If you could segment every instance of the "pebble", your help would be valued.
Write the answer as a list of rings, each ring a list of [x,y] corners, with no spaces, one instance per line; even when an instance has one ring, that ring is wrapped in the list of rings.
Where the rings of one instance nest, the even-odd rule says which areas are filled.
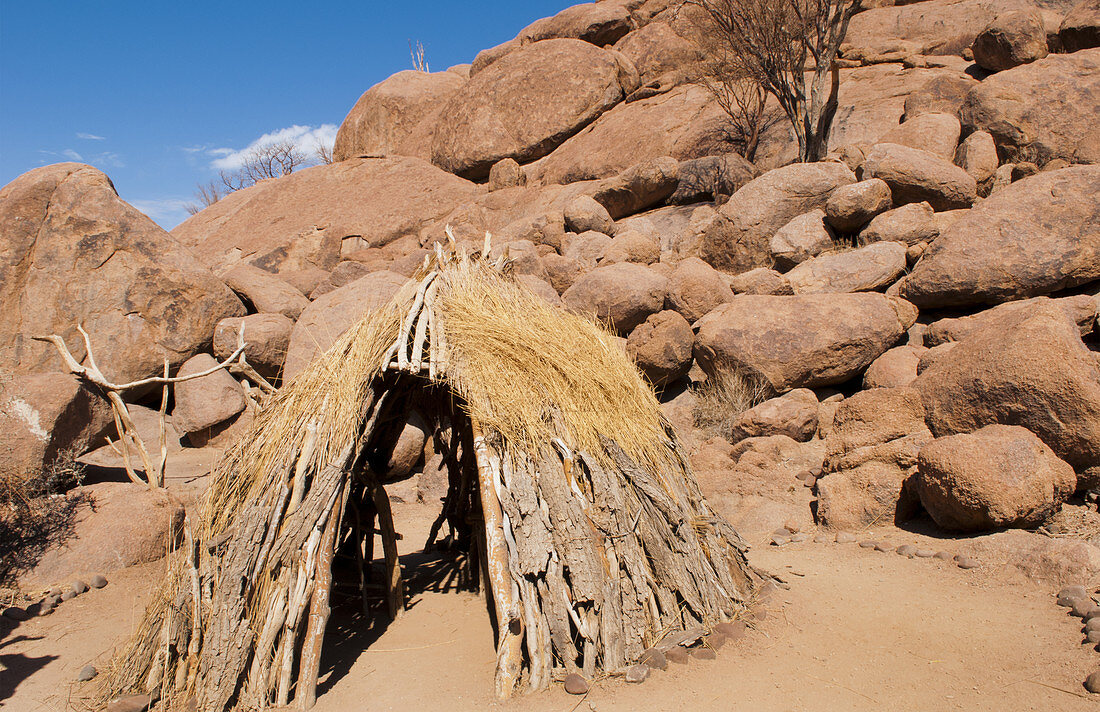
[[[2,615],[9,619],[21,622],[29,620],[31,616],[27,611],[22,608],[16,607],[9,607],[4,609]]]
[[[668,663],[666,656],[660,650],[653,648],[649,648],[643,651],[638,662],[653,669],[666,670]]]
[[[702,660],[714,660],[717,656],[715,650],[705,647],[692,648],[690,652],[692,657]]]
[[[57,587],[54,587],[49,590],[47,595],[53,597],[60,597],[63,592],[61,588]]]
[[[884,542],[879,542],[874,547],[876,551],[887,553],[895,550],[894,546],[888,543]]]
[[[720,650],[727,642],[727,636],[716,632],[704,637],[703,640],[706,646],[714,650]]]
[[[81,669],[77,676],[77,681],[82,682],[86,682],[91,680],[97,676],[98,672],[96,668],[90,664]]]
[[[118,698],[107,705],[105,712],[143,712],[148,709],[152,702],[150,695],[131,695]]]
[[[905,556],[911,558],[915,555],[916,549],[913,545],[906,544],[899,546],[896,550],[897,555]]]
[[[39,605],[38,616],[45,616],[51,614],[57,605],[54,599],[50,598],[45,600]]]
[[[796,474],[795,477],[797,479],[804,482],[808,479],[816,479],[816,477],[812,471],[808,470],[803,470]]]
[[[939,551],[934,554],[934,558],[941,560],[953,560],[954,556],[949,552],[943,551]]]
[[[924,548],[919,548],[914,551],[914,556],[918,558],[932,558],[935,553],[933,550]]]
[[[791,543],[791,538],[788,534],[784,533],[785,534],[772,533],[770,543],[776,546],[782,546]]]
[[[626,672],[625,678],[628,683],[641,683],[645,681],[649,674],[650,668],[646,665],[639,664],[629,667]]]
[[[804,487],[811,488],[816,485],[817,479],[816,477],[811,475],[803,480]]]
[[[685,664],[689,662],[690,655],[686,649],[680,646],[676,646],[665,652],[665,656],[668,661],[680,664]]]
[[[955,557],[956,566],[964,570],[978,568],[980,565],[976,559],[963,555],[959,555]]]
[[[1093,617],[1085,622],[1085,630],[1087,631],[1100,630],[1100,617]]]
[[[1087,690],[1092,693],[1100,693],[1100,669],[1090,674],[1085,680],[1084,685]]]
[[[1060,602],[1062,598],[1072,599],[1082,598],[1087,597],[1088,593],[1083,585],[1072,585],[1062,588],[1057,595]],[[1059,605],[1073,605],[1059,603]]]
[[[796,534],[800,532],[801,528],[797,521],[793,519],[789,519],[784,523],[783,528],[792,534]]]
[[[857,541],[857,537],[853,534],[849,532],[843,532],[843,531],[836,534],[835,541],[842,544],[848,543],[852,543]]]
[[[564,680],[564,688],[567,693],[574,695],[581,695],[587,693],[589,689],[588,683],[581,675],[574,673],[569,673]]]
[[[805,542],[810,538],[809,534],[805,533],[796,533],[791,536],[791,541],[796,543]]]
[[[1092,630],[1087,632],[1086,637],[1086,642],[1093,645],[1100,644],[1100,630]]]
[[[98,589],[102,588],[106,586],[108,582],[106,578],[102,575],[97,574],[90,579],[90,583],[92,587]]]
[[[715,633],[719,633],[725,636],[731,640],[736,641],[744,637],[747,627],[743,621],[739,621],[725,622],[716,624],[713,629]]]
[[[70,600],[78,595],[76,591],[70,588],[61,594],[61,600],[66,601]]]
[[[1091,598],[1083,598],[1076,601],[1071,609],[1071,614],[1080,618],[1089,619],[1097,615],[1097,612],[1100,608]]]
[[[1058,606],[1070,608],[1079,600],[1085,597],[1084,594],[1069,596],[1059,594],[1056,602]]]
[[[814,543],[831,543],[834,539],[828,535],[823,533],[819,533],[813,538]]]
[[[88,585],[84,581],[80,580],[74,580],[71,584],[71,588],[78,594],[82,594],[88,590]]]
[[[859,547],[869,549],[875,548],[878,544],[878,542],[870,540],[864,540],[859,542]]]

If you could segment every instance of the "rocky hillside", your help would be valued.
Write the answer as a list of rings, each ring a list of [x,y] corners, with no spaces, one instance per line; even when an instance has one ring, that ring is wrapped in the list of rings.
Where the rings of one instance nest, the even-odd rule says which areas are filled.
[[[52,347],[33,337],[60,333],[78,359],[86,356],[76,325],[91,333],[97,361],[107,376],[121,381],[158,375],[166,357],[173,372],[198,372],[232,352],[245,328],[249,362],[277,385],[290,379],[365,312],[393,296],[450,226],[460,243],[479,247],[487,231],[519,279],[547,301],[609,323],[665,401],[708,494],[739,527],[772,529],[789,518],[847,530],[927,515],[946,532],[1034,527],[1057,520],[1061,506],[1100,489],[1100,120],[1100,5],[1094,0],[866,0],[841,47],[839,104],[825,162],[793,163],[798,147],[783,121],[771,124],[752,163],[732,151],[724,112],[696,79],[702,54],[692,41],[692,11],[668,0],[607,0],[573,7],[522,29],[513,39],[443,72],[400,71],[359,96],[340,129],[333,162],[238,190],[167,233],[117,196],[108,177],[90,166],[64,163],[30,171],[0,190],[0,428],[0,474],[20,477],[49,466],[61,451],[98,448],[114,426],[107,403],[68,376]],[[178,385],[170,407],[172,428],[186,447],[223,447],[244,431],[255,409],[240,382],[223,372]],[[157,406],[160,395],[137,392],[134,411]]]

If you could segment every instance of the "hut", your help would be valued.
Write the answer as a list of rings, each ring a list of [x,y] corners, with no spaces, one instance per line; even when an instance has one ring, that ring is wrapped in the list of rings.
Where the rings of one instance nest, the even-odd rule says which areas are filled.
[[[505,260],[488,260],[488,237],[481,253],[438,249],[389,305],[369,313],[264,406],[248,434],[229,450],[214,470],[199,521],[188,523],[184,545],[173,554],[165,582],[135,633],[111,665],[102,697],[148,692],[168,710],[188,705],[206,711],[313,706],[332,588],[334,555],[353,549],[362,581],[378,530],[386,562],[384,588],[392,616],[405,604],[384,468],[408,413],[415,407],[429,421],[445,456],[449,487],[428,543],[461,554],[469,581],[481,581],[497,635],[496,694],[540,689],[574,671],[591,676],[621,671],[654,645],[691,639],[741,615],[763,577],[747,564],[744,544],[728,523],[709,508],[654,394],[608,330],[548,304],[511,278]]]

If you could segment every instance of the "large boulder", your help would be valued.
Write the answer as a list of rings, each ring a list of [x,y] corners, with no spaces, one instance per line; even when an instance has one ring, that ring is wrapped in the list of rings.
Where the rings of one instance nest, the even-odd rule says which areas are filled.
[[[778,397],[769,399],[743,412],[734,419],[731,439],[735,442],[748,438],[776,435],[785,435],[799,442],[809,441],[817,432],[819,404],[817,397],[810,389],[798,388]]]
[[[879,138],[875,143],[894,143],[926,151],[949,161],[953,159],[960,138],[961,126],[959,119],[953,113],[925,112],[904,122]]]
[[[999,159],[993,137],[987,131],[975,131],[959,144],[954,159],[955,163],[973,177],[975,181],[981,184],[991,179],[999,166]]]
[[[714,200],[723,202],[738,189],[760,174],[753,164],[737,153],[728,153],[718,156],[709,156],[681,161],[678,170],[678,181],[675,191],[667,198],[666,202],[673,205],[697,203]]]
[[[642,211],[663,202],[677,189],[679,164],[676,159],[667,156],[649,160],[633,166],[614,177],[602,180],[597,184],[593,193],[593,198],[606,208],[611,217],[616,220]]]
[[[718,306],[733,299],[733,292],[726,280],[712,267],[700,259],[692,257],[680,261],[669,277],[667,301],[670,307],[681,314],[688,322],[693,323]]]
[[[223,276],[227,285],[258,312],[265,313],[279,313],[291,319],[297,319],[300,314],[310,303],[308,298],[292,285],[272,273],[249,264],[240,264],[230,270]]]
[[[718,307],[697,322],[695,356],[704,371],[711,374],[727,369],[735,369],[763,376],[778,393],[796,388],[832,385],[849,380],[900,339],[916,319],[916,309],[907,303],[875,293],[850,294],[819,294],[791,296],[736,295],[731,302]]]
[[[245,344],[244,354],[248,363],[262,375],[269,379],[279,377],[284,363],[294,322],[282,314],[263,313],[224,319],[216,326],[213,339],[213,353],[219,359],[228,358],[238,347],[238,337],[243,329]]]
[[[872,178],[860,182],[841,186],[832,193],[825,207],[825,214],[830,225],[839,231],[845,233],[856,232],[879,214],[892,208],[892,199],[890,187],[882,179]]]
[[[1099,306],[1097,298],[1085,293],[1072,296],[1054,299],[1043,297],[1007,302],[969,316],[940,319],[929,324],[923,335],[924,346],[933,347],[945,343],[964,340],[977,330],[1009,313],[1024,310],[1033,310],[1050,304],[1062,309],[1066,316],[1077,325],[1082,337],[1092,332],[1096,322],[1097,312]]]
[[[88,390],[72,375],[60,373],[39,373],[17,374],[0,374],[0,429],[4,434],[0,447],[0,480],[11,478],[17,481],[47,470],[64,452],[79,455],[102,443],[101,437],[108,432],[113,424],[112,410],[106,399]]]
[[[827,218],[826,212],[819,208],[795,217],[774,233],[767,244],[771,258],[777,268],[787,270],[820,254],[836,248],[839,244]],[[834,191],[833,196],[843,188],[848,188],[856,184],[849,184]],[[887,200],[890,193],[887,188]]]
[[[902,275],[906,267],[906,245],[896,242],[876,242],[860,248],[817,256],[801,263],[785,274],[796,294],[872,291],[887,287]]]
[[[82,325],[91,336],[95,358],[106,376],[117,383],[162,374],[164,358],[175,368],[208,344],[215,325],[222,318],[244,314],[244,307],[230,290],[189,252],[154,222],[118,197],[109,178],[97,169],[82,164],[64,163],[32,170],[0,189],[0,367],[25,372],[52,372],[63,367],[53,345],[34,340],[37,336],[59,334],[79,361],[87,355],[76,325]]]
[[[1025,428],[1008,425],[989,425],[973,432],[939,438],[924,446],[919,453],[916,486],[922,505],[938,525],[949,530],[980,531],[1005,527],[1027,528],[1040,525],[1072,495],[1076,487],[1076,477],[1072,467],[1060,459],[1037,437]]]
[[[246,403],[242,387],[224,368],[207,375],[176,383],[173,390],[175,404],[172,413],[173,426],[180,433],[189,434],[205,430],[228,420],[244,410]],[[198,354],[187,361],[180,369],[178,376],[189,376],[207,371],[217,365],[217,361],[208,354]]]
[[[652,22],[624,36],[615,44],[615,48],[629,59],[637,69],[642,88],[652,84],[668,73],[689,68],[703,59],[703,53],[695,44],[677,34],[666,22]]]
[[[897,388],[910,386],[917,376],[917,372],[921,354],[926,350],[922,346],[902,345],[888,350],[872,362],[864,373],[863,384],[863,389],[878,388]]]
[[[918,202],[928,202],[934,210],[949,210],[970,207],[977,197],[977,188],[975,179],[948,160],[922,150],[898,144],[882,143],[877,145],[868,153],[863,165],[864,178],[882,178],[890,187],[895,205]]]
[[[278,179],[265,181],[231,194],[177,226],[171,234],[212,267],[223,271],[244,261],[276,274],[317,268],[330,273],[340,261],[341,255],[354,249],[385,246],[407,236],[416,240],[424,230],[476,195],[477,186],[416,158],[395,156],[386,158],[355,158],[302,170]]]
[[[971,47],[975,62],[984,69],[994,72],[1005,70],[1043,58],[1048,54],[1047,38],[1042,17],[1038,12],[1028,11],[1015,11],[999,15],[977,35]]]
[[[1067,52],[1076,52],[1083,49],[1100,47],[1100,0],[1081,0],[1065,17],[1059,29],[1058,35],[1063,48]]]
[[[330,348],[342,334],[361,319],[369,311],[387,304],[409,280],[402,275],[387,271],[375,272],[320,297],[304,310],[291,333],[283,373],[284,382],[288,382],[304,369],[313,359]]]
[[[934,241],[910,274],[898,283],[896,293],[922,308],[929,308],[1000,302],[1049,293],[1100,279],[1100,201],[1100,166],[1081,166],[1040,173],[1005,187],[955,221]]]
[[[863,244],[877,242],[899,242],[911,245],[934,240],[939,234],[940,229],[931,206],[925,202],[908,204],[885,212],[875,217],[859,234],[859,242]]]
[[[430,160],[433,131],[445,104],[453,94],[463,87],[467,80],[456,72],[448,71],[431,73],[413,70],[404,70],[395,74],[367,90],[358,100],[339,128],[333,149],[333,158],[337,161],[363,156],[404,155]]]
[[[997,314],[922,369],[913,386],[923,394],[929,426],[938,437],[974,431],[991,424],[1021,425],[1037,435],[1058,455],[1080,472],[1100,465],[1100,363],[1082,342],[1077,325],[1054,302]]]
[[[626,349],[648,381],[656,387],[662,387],[687,375],[691,365],[694,336],[690,325],[684,317],[674,311],[668,310],[651,315],[631,332],[626,343]]]
[[[571,6],[550,17],[537,20],[520,31],[517,37],[521,44],[559,38],[569,38],[582,40],[598,46],[611,45],[635,28],[635,24],[629,9],[622,3],[601,2],[603,3],[583,3]]]
[[[432,143],[432,162],[450,172],[470,178],[485,178],[496,161],[508,157],[524,163],[544,156],[623,98],[624,92],[620,80],[620,64],[613,55],[586,42],[573,39],[551,39],[530,44],[508,54],[477,74],[447,102],[443,110],[446,120],[437,124]]]
[[[1060,158],[1071,163],[1100,163],[1100,127],[1095,120],[1100,92],[1100,47],[1067,54],[1058,54],[993,75],[972,89],[960,111],[964,131],[985,130],[993,136],[1002,159],[1013,161],[1032,161],[1041,164]]]
[[[578,279],[562,296],[566,305],[571,311],[609,323],[620,335],[625,336],[650,316],[661,310],[667,294],[667,279],[651,269],[642,265],[624,262],[598,267]]]
[[[824,208],[832,192],[838,187],[855,181],[855,176],[843,163],[817,163],[794,164],[767,172],[736,191],[719,211],[719,216],[704,233],[701,257],[717,268],[735,273],[762,266],[768,266],[770,259],[769,241],[773,234],[793,218],[818,208]]]
[[[903,521],[915,513],[917,501],[912,482],[920,449],[933,438],[924,421],[925,412],[918,392],[910,388],[877,388],[860,392],[842,401],[836,411],[831,429],[825,440],[826,454],[822,477],[817,481],[818,517],[823,524],[832,528],[859,529],[877,524],[890,524]]]

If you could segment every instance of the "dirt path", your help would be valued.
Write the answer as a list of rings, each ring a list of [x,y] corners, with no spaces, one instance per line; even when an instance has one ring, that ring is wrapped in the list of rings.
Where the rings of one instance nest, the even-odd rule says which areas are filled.
[[[993,570],[964,571],[947,562],[907,558],[848,545],[803,543],[782,547],[755,547],[752,563],[784,576],[792,585],[767,601],[768,616],[742,641],[719,651],[716,661],[696,661],[655,673],[641,686],[613,679],[596,682],[585,699],[569,696],[559,687],[502,704],[492,698],[493,642],[483,600],[472,594],[428,590],[414,594],[410,608],[398,622],[366,624],[353,594],[339,599],[329,635],[317,712],[353,709],[394,710],[412,709],[561,711],[580,710],[944,710],[1098,710],[1100,705],[1085,694],[1080,681],[1100,663],[1100,654],[1081,644],[1080,624],[1055,605],[1049,590],[1005,579]],[[38,666],[3,700],[8,683],[0,684],[0,705],[19,711],[66,709],[75,674],[86,663],[93,662],[138,621],[147,593],[163,569],[155,564],[114,574],[110,586],[63,604],[53,615],[24,623],[0,639],[0,660],[23,655],[24,668]],[[402,508],[405,550],[418,549],[431,513],[423,506]],[[446,561],[415,555],[407,558],[415,591],[443,577]]]

